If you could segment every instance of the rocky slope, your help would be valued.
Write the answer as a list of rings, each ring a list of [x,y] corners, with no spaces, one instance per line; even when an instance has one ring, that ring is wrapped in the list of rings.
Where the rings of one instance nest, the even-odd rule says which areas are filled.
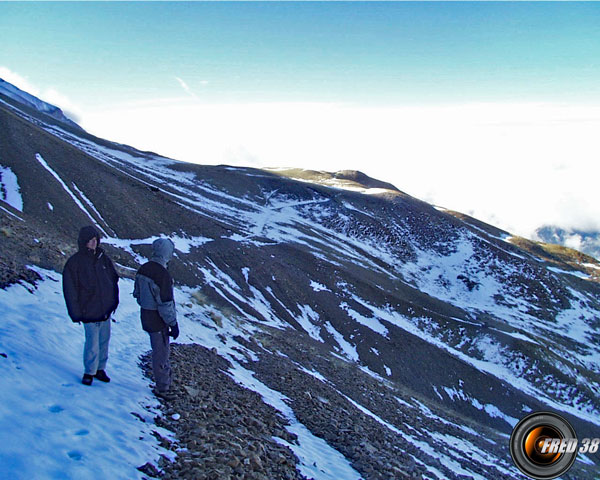
[[[16,177],[23,208],[0,201],[2,283],[32,279],[26,264],[61,270],[81,226],[94,222],[103,233],[103,242],[124,276],[131,276],[147,255],[153,238],[167,235],[176,242],[176,257],[169,267],[179,287],[189,290],[189,320],[253,332],[234,341],[245,354],[244,368],[269,389],[284,394],[297,420],[343,455],[364,478],[515,478],[508,450],[508,437],[516,422],[532,410],[551,409],[569,418],[580,436],[596,436],[600,407],[600,288],[594,277],[600,266],[592,259],[579,263],[460,214],[440,210],[357,172],[328,173],[189,165],[96,138],[51,119],[0,94],[0,165]],[[169,478],[212,470],[237,478],[236,467],[219,460],[218,449],[225,448],[246,467],[256,453],[251,478],[295,475],[293,458],[266,437],[276,436],[291,444],[293,439],[273,433],[284,428],[276,413],[226,379],[224,360],[198,346],[174,357],[179,366],[181,408],[189,419],[169,425],[179,436],[178,464],[161,466]],[[579,460],[573,469],[577,478],[592,478],[598,473],[597,458]],[[220,403],[206,394],[223,391],[227,405],[209,418],[206,412]],[[235,450],[251,437],[258,439],[252,454]],[[192,439],[196,433],[208,442],[212,456]],[[240,432],[226,422],[233,416],[244,426]],[[220,437],[212,434],[222,428],[227,431]]]

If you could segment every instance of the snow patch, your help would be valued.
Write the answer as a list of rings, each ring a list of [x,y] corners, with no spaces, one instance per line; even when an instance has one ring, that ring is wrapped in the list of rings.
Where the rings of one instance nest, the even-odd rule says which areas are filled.
[[[9,167],[0,165],[0,199],[11,206],[13,208],[21,212],[23,211],[23,201],[17,177]]]
[[[360,359],[355,347],[347,341],[345,339],[341,333],[337,331],[328,320],[324,325],[327,331],[331,334],[341,350],[341,353],[349,360],[357,363]]]
[[[272,437],[275,441],[289,448],[300,460],[299,470],[302,475],[317,480],[338,480],[342,478],[346,480],[358,480],[362,479],[361,475],[353,469],[347,459],[339,452],[331,447],[322,439],[313,435],[307,428],[296,419],[293,411],[287,403],[289,399],[280,393],[271,389],[255,378],[252,373],[237,363],[229,372],[231,377],[243,386],[260,394],[265,402],[280,412],[290,421],[290,425],[285,428],[291,433],[298,436],[298,444],[290,443],[280,438]]]
[[[312,322],[319,322],[319,314],[313,310],[310,306],[306,305],[298,305],[301,315],[294,318],[306,332],[314,339],[320,342],[324,342],[320,335],[320,328]]]
[[[173,241],[176,250],[182,253],[188,253],[192,250],[190,249],[199,247],[213,240],[201,237],[182,237],[174,234],[167,236],[154,236],[142,239],[124,239],[108,236],[102,239],[102,242],[124,250],[136,259],[139,264],[145,263],[146,259],[134,251],[132,247],[140,245],[150,245],[156,240],[160,238],[167,238]]]
[[[374,317],[366,317],[352,309],[350,307],[346,302],[341,302],[340,307],[341,309],[347,312],[348,316],[357,322],[367,327],[373,331],[385,337],[389,334],[388,329],[380,322],[378,318]]]
[[[329,292],[332,291],[325,286],[317,282],[311,280],[311,281],[310,285],[313,290],[314,291],[316,292],[327,291]]]
[[[100,229],[105,236],[109,236],[106,232],[102,227],[98,225],[96,220],[89,212],[84,206],[79,199],[71,190],[61,178],[49,165],[39,153],[37,153],[36,158],[41,165],[55,178],[67,193],[71,197],[75,203],[86,215],[91,221],[95,225]]]
[[[561,269],[560,269],[556,267],[547,266],[546,268],[551,271],[555,273],[562,274],[566,274],[576,276],[576,277],[588,280],[591,278],[588,274],[578,271],[569,271]]]

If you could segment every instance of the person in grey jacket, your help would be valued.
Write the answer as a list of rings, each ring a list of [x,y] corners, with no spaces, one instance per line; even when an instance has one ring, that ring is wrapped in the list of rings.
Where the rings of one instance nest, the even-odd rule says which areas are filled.
[[[151,259],[140,268],[136,274],[134,290],[133,294],[141,308],[141,318],[142,328],[149,333],[152,350],[152,363],[154,378],[156,386],[155,394],[164,398],[171,398],[170,389],[172,378],[169,356],[170,350],[169,336],[176,340],[179,334],[173,291],[173,280],[166,267],[174,252],[174,245],[172,240],[162,238],[154,241],[152,245],[153,253]]]

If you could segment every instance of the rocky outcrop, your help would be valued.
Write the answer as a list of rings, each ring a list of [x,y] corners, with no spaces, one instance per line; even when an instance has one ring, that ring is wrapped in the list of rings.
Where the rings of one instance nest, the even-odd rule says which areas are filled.
[[[174,444],[161,437],[162,444],[177,454],[175,462],[164,459],[156,470],[148,465],[142,467],[146,475],[170,479],[183,479],[206,480],[210,479],[229,480],[239,479],[266,480],[274,479],[287,480],[303,479],[296,469],[297,459],[288,448],[276,442],[273,438],[279,438],[289,443],[295,442],[295,438],[286,429],[287,421],[272,407],[264,403],[259,395],[238,385],[226,372],[231,366],[226,360],[202,346],[173,344],[171,356],[176,397],[172,402],[162,401],[162,416],[156,418],[156,424],[175,433],[177,440]],[[148,354],[141,360],[147,375],[151,376]]]

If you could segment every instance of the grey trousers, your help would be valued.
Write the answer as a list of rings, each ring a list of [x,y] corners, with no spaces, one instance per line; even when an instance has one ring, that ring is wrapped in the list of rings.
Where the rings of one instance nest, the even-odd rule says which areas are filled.
[[[108,358],[109,341],[111,332],[110,319],[102,322],[84,323],[85,336],[85,340],[83,356],[84,366],[84,374],[95,375],[98,370],[104,370],[106,366]]]
[[[157,332],[149,332],[150,339],[152,350],[152,364],[154,377],[156,388],[159,392],[165,392],[169,390],[171,384],[172,378],[169,356],[170,352],[170,340],[168,335],[169,329],[167,327],[162,330]]]

